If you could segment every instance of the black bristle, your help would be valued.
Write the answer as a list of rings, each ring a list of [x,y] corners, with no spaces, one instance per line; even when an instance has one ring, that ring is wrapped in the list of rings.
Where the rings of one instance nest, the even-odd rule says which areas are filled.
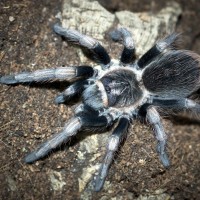
[[[84,127],[96,127],[107,126],[108,122],[107,118],[104,116],[97,116],[93,115],[90,113],[81,113],[78,115],[81,119],[81,121]]]
[[[79,66],[78,68],[77,66],[76,75],[78,77],[82,76],[87,77],[91,77],[94,73],[94,69],[92,67],[88,66]]]
[[[104,47],[103,47],[99,44],[93,49],[92,50],[92,51],[95,55],[95,60],[96,58],[97,62],[101,63],[105,65],[109,64],[111,60],[107,52]]]
[[[122,53],[120,61],[125,64],[127,64],[133,62],[135,58],[135,49],[129,49],[125,47]]]
[[[143,68],[153,60],[151,59],[154,59],[158,54],[159,56],[160,52],[156,45],[154,45],[151,49],[146,52],[139,60],[138,63],[137,63],[140,68]]]

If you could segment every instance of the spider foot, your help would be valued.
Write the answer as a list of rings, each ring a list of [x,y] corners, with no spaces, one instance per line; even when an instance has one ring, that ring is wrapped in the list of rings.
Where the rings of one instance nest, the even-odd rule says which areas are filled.
[[[15,84],[19,82],[16,80],[14,75],[8,75],[0,77],[0,83],[3,84],[10,85],[11,84]]]
[[[56,104],[60,104],[65,103],[66,99],[64,95],[62,94],[58,95],[55,99],[55,102]]]
[[[167,153],[162,153],[164,154],[160,154],[159,157],[162,163],[165,168],[169,168],[170,167],[170,163]]]
[[[47,142],[49,141],[45,142],[38,147],[38,149],[30,153],[25,156],[24,161],[25,163],[29,163],[29,164],[34,162],[44,157],[52,150],[49,142]]]
[[[97,192],[101,190],[102,189],[106,179],[108,173],[109,167],[108,165],[104,164],[103,164],[98,175],[96,177],[94,184],[94,190]]]
[[[38,158],[38,157],[35,151],[30,153],[24,158],[24,162],[26,163],[30,163],[29,164],[34,162],[39,159]]]
[[[169,168],[170,167],[170,163],[167,153],[165,149],[166,143],[165,141],[160,141],[157,146],[157,151],[159,154],[159,156],[160,160],[165,168]]]

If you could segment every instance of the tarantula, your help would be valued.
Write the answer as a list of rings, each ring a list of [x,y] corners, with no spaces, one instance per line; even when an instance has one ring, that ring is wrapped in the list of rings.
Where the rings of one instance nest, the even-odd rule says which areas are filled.
[[[95,179],[94,191],[99,191],[102,189],[115,153],[118,149],[120,144],[128,129],[130,122],[140,118],[144,118],[152,125],[157,141],[157,150],[160,159],[164,167],[169,167],[170,164],[166,150],[166,135],[157,108],[168,109],[188,110],[192,113],[200,114],[200,105],[188,98],[194,92],[200,88],[200,56],[190,51],[175,49],[179,35],[174,33],[159,41],[138,60],[136,60],[135,53],[135,45],[130,32],[125,28],[121,28],[114,30],[111,34],[112,39],[123,44],[123,50],[119,61],[111,60],[108,54],[102,45],[97,40],[71,29],[66,29],[57,24],[53,28],[57,34],[65,38],[69,41],[76,43],[85,48],[91,54],[99,65],[93,67],[87,66],[60,67],[53,69],[48,69],[38,70],[34,72],[25,72],[13,75],[1,76],[0,83],[9,85],[14,84],[30,82],[57,81],[76,81],[55,98],[55,102],[59,104],[70,100],[78,94],[82,97],[82,103],[75,109],[75,116],[70,119],[61,132],[52,136],[49,140],[42,144],[34,151],[25,157],[25,163],[31,163],[44,157],[51,151],[67,141],[81,130],[85,128],[99,130],[106,129],[118,122],[111,136],[109,137],[106,154],[102,163],[98,174]]]

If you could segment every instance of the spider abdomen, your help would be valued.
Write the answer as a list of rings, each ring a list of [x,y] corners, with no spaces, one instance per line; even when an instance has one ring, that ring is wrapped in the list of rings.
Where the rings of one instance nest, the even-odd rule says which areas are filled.
[[[199,65],[200,61],[197,58],[196,54],[189,52],[191,51],[185,51],[176,50],[170,51],[156,58],[155,61],[151,62],[148,66],[144,71],[142,77],[143,83],[145,87],[148,91],[161,97],[169,98],[186,97],[193,92],[199,88],[200,84],[200,70]]]

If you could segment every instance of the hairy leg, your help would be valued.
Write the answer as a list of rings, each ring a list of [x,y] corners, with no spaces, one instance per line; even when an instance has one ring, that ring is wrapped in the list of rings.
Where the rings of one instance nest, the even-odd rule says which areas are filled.
[[[132,34],[125,28],[120,28],[115,30],[110,33],[112,39],[117,42],[121,42],[124,46],[124,48],[121,55],[120,61],[124,64],[129,64],[134,61],[135,57],[135,46],[134,42],[132,38]]]
[[[155,135],[156,138],[158,142],[157,147],[157,151],[159,155],[161,161],[164,167],[169,167],[170,165],[170,164],[166,150],[166,144],[167,138],[165,133],[164,128],[161,122],[161,120],[159,114],[155,108],[156,107],[150,106],[147,108],[147,112],[146,117],[148,121],[153,127]]]
[[[159,41],[150,49],[138,60],[137,64],[140,69],[145,68],[148,64],[150,62],[157,56],[162,53],[167,49],[174,49],[172,48],[176,47],[178,39],[178,35],[174,33],[173,33],[163,39]]]
[[[107,118],[104,116],[93,116],[92,113],[86,113],[78,113],[76,117],[72,118],[69,122],[68,121],[61,132],[52,136],[52,138],[51,138],[42,144],[34,151],[29,154],[25,157],[25,162],[27,163],[31,163],[46,156],[49,152],[55,149],[65,142],[65,143],[68,142],[71,137],[77,134],[77,133],[81,128],[88,127],[96,127],[107,126],[108,122]]]
[[[107,52],[101,44],[96,40],[91,37],[85,35],[75,30],[71,29],[64,28],[59,25],[60,24],[55,24],[54,26],[54,30],[57,34],[62,36],[71,42],[76,43],[81,46],[87,48],[93,55],[97,62],[104,65],[105,68],[109,67],[110,59],[110,58]]]
[[[36,150],[28,154],[25,158],[25,162],[27,163],[31,163],[46,156],[48,153],[54,149],[55,149],[63,143],[68,141],[72,136],[76,135],[77,131],[81,129],[82,125],[82,124],[81,120],[77,117],[76,117],[74,118],[73,118],[66,124],[61,132],[52,136],[49,140],[40,145]]]
[[[60,104],[70,100],[77,95],[81,94],[83,92],[84,88],[87,83],[87,80],[80,80],[78,81],[77,81],[71,85],[60,94],[56,97],[55,102],[56,104]]]
[[[88,66],[74,66],[72,67],[60,67],[52,69],[47,69],[37,70],[33,72],[24,72],[17,74],[13,75],[9,75],[3,76],[0,78],[0,83],[9,85],[12,84],[24,83],[35,82],[54,81],[59,81],[70,80],[81,77],[85,77],[86,78],[92,76],[94,72],[93,68]]]
[[[159,106],[165,108],[178,109],[183,110],[187,110],[191,112],[193,114],[200,114],[200,104],[199,104],[194,101],[190,99],[185,98],[177,99],[165,99],[153,98],[152,103],[154,105]]]
[[[129,120],[126,118],[121,118],[119,121],[118,125],[110,137],[108,142],[107,151],[104,159],[101,165],[100,170],[96,178],[95,183],[95,191],[99,191],[101,190],[103,186],[108,173],[109,168],[112,162],[116,151],[118,150],[120,143],[124,137],[125,133],[126,133],[129,126]]]

